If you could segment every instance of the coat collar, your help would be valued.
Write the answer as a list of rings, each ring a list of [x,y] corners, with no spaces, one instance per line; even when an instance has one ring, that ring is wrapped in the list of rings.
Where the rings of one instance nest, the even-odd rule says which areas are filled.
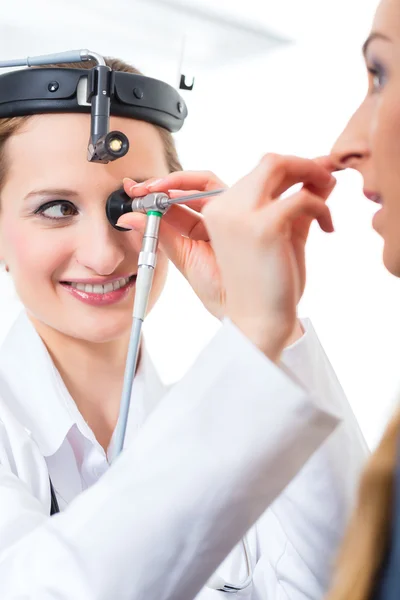
[[[37,444],[41,453],[46,457],[52,456],[59,449],[72,426],[84,421],[67,390],[45,346],[24,310],[17,318],[0,348],[0,375],[6,384],[9,399],[4,398],[12,412]],[[139,403],[143,419],[151,412],[165,393],[166,389],[159,377],[145,348],[143,348],[142,361],[138,373],[142,382],[142,398],[135,397],[134,403]]]

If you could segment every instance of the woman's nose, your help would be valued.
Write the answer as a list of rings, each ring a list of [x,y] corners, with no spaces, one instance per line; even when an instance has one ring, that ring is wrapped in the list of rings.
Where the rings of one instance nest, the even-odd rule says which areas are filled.
[[[86,268],[94,272],[99,275],[106,276],[115,272],[119,265],[123,262],[126,253],[120,236],[125,235],[113,229],[106,219],[96,221],[93,219],[87,224],[79,238],[76,254],[77,261]]]
[[[337,140],[331,152],[331,156],[339,169],[351,168],[360,170],[362,166],[369,157],[370,153],[368,142],[368,132],[364,130],[365,121],[362,108],[362,106],[353,116],[342,133]]]

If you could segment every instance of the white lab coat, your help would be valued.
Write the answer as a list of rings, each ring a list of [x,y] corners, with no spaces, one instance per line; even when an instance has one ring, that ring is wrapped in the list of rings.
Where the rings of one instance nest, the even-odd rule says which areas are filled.
[[[0,599],[5,600],[192,600],[216,600],[226,595],[203,586],[214,571],[235,583],[244,578],[246,570],[240,540],[247,530],[254,576],[253,585],[233,597],[250,600],[299,600],[320,598],[328,584],[331,566],[352,503],[358,476],[367,452],[354,417],[309,321],[303,321],[305,336],[284,353],[284,365],[281,370],[256,349],[231,322],[227,320],[186,376],[166,394],[146,355],[135,383],[125,451],[110,469],[104,453],[75,406],[37,333],[24,313],[18,318],[0,351]],[[49,472],[58,498],[62,513],[50,518]]]

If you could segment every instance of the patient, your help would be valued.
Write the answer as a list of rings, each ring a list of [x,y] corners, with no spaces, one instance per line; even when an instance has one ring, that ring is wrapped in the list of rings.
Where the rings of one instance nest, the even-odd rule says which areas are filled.
[[[400,0],[382,0],[377,11],[370,35],[363,49],[369,77],[369,90],[362,104],[353,116],[332,151],[333,161],[337,168],[354,168],[363,176],[365,195],[380,206],[373,219],[373,227],[384,239],[383,261],[388,271],[400,278],[400,49]],[[400,413],[398,409],[388,427],[380,445],[372,457],[362,478],[357,509],[352,519],[342,551],[332,591],[328,596],[328,600],[400,600]]]

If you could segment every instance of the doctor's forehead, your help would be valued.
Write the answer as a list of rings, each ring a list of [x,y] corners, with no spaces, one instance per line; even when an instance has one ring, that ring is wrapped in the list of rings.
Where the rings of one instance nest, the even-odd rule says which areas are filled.
[[[155,127],[142,121],[114,117],[110,118],[110,129],[119,130],[126,134],[130,142],[129,152],[122,158],[104,165],[87,161],[87,149],[90,133],[90,115],[82,114],[53,114],[32,116],[8,141],[5,150],[6,166],[9,178],[23,178],[27,181],[50,180],[54,183],[54,179],[58,178],[62,187],[72,179],[76,185],[82,184],[88,179],[99,178],[99,182],[105,176],[122,180],[123,177],[136,177],[143,180],[149,177],[163,175],[168,173],[162,139]]]

